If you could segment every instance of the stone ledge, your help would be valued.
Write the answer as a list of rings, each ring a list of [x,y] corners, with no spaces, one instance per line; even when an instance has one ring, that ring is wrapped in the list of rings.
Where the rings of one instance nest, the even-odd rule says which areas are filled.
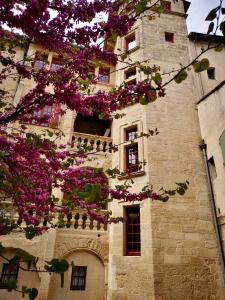
[[[136,177],[142,176],[146,174],[146,172],[144,171],[136,171],[138,172],[134,172],[128,175],[123,175],[117,176],[118,180],[122,180]]]

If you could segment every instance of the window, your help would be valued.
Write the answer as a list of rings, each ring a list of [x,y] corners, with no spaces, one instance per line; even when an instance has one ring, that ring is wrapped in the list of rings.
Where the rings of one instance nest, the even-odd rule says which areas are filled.
[[[125,140],[128,142],[132,142],[125,146],[125,161],[126,165],[125,166],[126,172],[131,173],[137,172],[140,170],[140,166],[138,152],[138,143],[133,140],[138,136],[137,126],[134,127],[129,129],[128,128],[125,132]]]
[[[104,83],[109,83],[110,79],[110,69],[108,68],[99,68],[99,72],[98,81]]]
[[[136,76],[136,68],[131,68],[133,69],[127,69],[129,70],[125,71],[125,79],[128,80],[133,77]]]
[[[126,147],[125,149],[126,151],[126,171],[129,173],[138,172],[140,170],[140,166],[138,156],[138,145],[137,143]]]
[[[164,11],[171,11],[171,3],[172,2],[168,1],[161,0],[160,2],[162,7],[166,10]]]
[[[174,34],[169,32],[165,32],[165,40],[168,42],[174,43]]]
[[[42,54],[38,52],[35,54],[34,67],[34,68],[39,69],[44,69],[46,66],[48,59],[48,55]]]
[[[87,267],[85,266],[74,266],[73,268],[72,266],[72,270],[71,283],[70,290],[85,290],[86,279]]]
[[[126,141],[130,141],[134,139],[138,136],[137,127],[136,127],[126,130]]]
[[[130,50],[134,49],[137,45],[136,40],[135,32],[125,38],[125,49],[129,51]]]
[[[52,116],[52,106],[50,105],[45,105],[42,109],[38,109],[33,112],[33,116],[34,118],[31,123],[43,126],[48,126],[49,124],[49,122]],[[41,120],[42,119],[43,117],[44,121]],[[35,118],[39,118],[37,119]]]
[[[17,280],[19,268],[18,265],[14,265],[6,263],[4,263],[3,266],[2,272],[0,280],[0,288],[7,288],[8,283],[12,281]]]
[[[127,207],[125,208],[126,232],[126,253],[124,253],[128,256],[140,256],[141,252],[141,247],[140,226],[140,207],[138,206],[133,206],[131,207]]]
[[[207,69],[207,70],[208,79],[212,79],[211,80],[215,79],[215,68],[213,67],[211,67]]]
[[[62,69],[62,62],[59,58],[53,57],[52,60],[50,70],[53,71],[58,71],[61,67]]]

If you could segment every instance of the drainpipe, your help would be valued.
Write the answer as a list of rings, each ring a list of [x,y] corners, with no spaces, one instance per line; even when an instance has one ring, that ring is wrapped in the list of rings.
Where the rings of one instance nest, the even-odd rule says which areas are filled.
[[[225,286],[225,256],[223,246],[223,242],[219,226],[217,218],[216,208],[215,199],[211,177],[209,167],[207,153],[207,146],[203,140],[201,145],[200,146],[201,151],[202,149],[204,159],[205,167],[207,178],[208,187],[209,191],[211,208],[212,212],[213,222],[216,235],[217,242],[219,250],[220,265],[221,265],[223,277],[223,283]]]

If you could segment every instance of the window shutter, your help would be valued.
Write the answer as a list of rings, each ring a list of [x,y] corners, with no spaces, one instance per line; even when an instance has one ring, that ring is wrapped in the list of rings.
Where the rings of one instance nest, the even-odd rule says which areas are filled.
[[[58,128],[59,126],[59,121],[61,109],[61,105],[57,103],[54,103],[53,106],[52,112],[52,116],[50,120],[49,125],[52,128]]]
[[[225,163],[225,129],[219,139],[219,143],[221,147],[223,159],[224,165]]]

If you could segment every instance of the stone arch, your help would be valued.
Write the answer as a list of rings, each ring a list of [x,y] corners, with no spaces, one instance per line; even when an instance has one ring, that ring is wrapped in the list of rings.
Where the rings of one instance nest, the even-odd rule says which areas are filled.
[[[58,258],[62,258],[73,252],[80,250],[85,250],[92,253],[98,257],[102,262],[104,265],[107,264],[108,260],[108,244],[102,242],[96,239],[89,238],[85,238],[81,237],[83,238],[76,238],[68,241],[68,240],[61,242],[56,243],[55,257]]]
[[[97,254],[95,250],[87,249],[83,247],[82,248],[77,247],[74,249],[72,248],[68,248],[68,251],[64,251],[63,256],[59,257],[65,259],[69,262],[70,266],[66,273],[64,275],[64,285],[62,289],[60,286],[60,282],[58,274],[52,274],[50,285],[49,294],[48,300],[52,299],[59,300],[63,299],[68,300],[72,299],[87,300],[102,300],[106,299],[107,281],[106,270],[106,266],[101,257]],[[71,288],[73,272],[73,268],[78,267],[85,267],[87,271],[85,275],[85,286],[82,290]]]

